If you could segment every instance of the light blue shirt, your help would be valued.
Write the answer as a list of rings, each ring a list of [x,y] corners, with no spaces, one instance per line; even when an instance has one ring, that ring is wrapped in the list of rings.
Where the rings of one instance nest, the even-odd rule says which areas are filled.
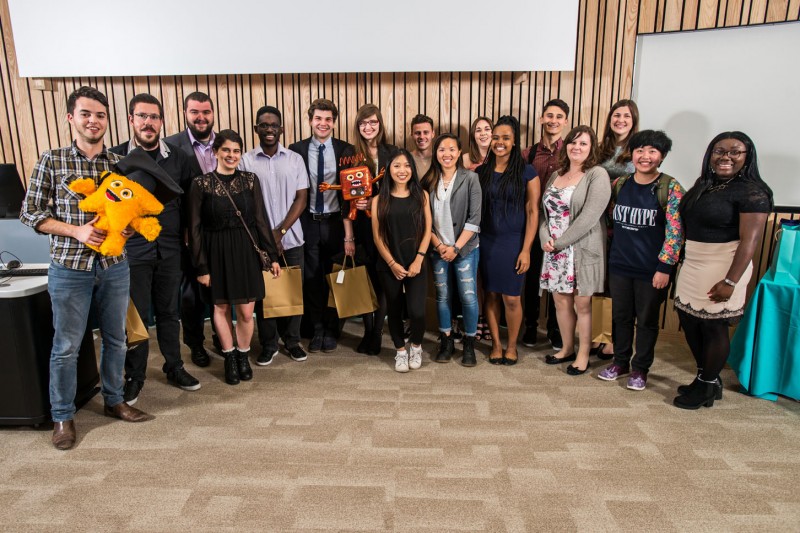
[[[255,173],[259,179],[265,206],[272,227],[276,229],[286,217],[296,196],[297,190],[309,189],[309,179],[303,159],[300,155],[287,149],[279,144],[275,156],[266,155],[260,146],[244,154],[239,165],[239,169]],[[284,250],[304,245],[304,237],[299,217],[288,230],[281,240]]]
[[[316,193],[318,189],[319,181],[317,176],[318,154],[320,144],[324,144],[325,148],[324,153],[324,182],[334,185],[338,185],[338,176],[336,170],[336,160],[331,136],[324,143],[320,143],[313,135],[310,142],[308,157],[309,181],[309,199],[308,204],[311,212],[316,214]],[[324,213],[339,212],[341,209],[338,190],[328,190],[323,193],[324,205]]]

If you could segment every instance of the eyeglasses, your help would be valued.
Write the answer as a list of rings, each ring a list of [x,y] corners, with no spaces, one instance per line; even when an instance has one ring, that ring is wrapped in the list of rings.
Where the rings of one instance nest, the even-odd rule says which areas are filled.
[[[714,149],[712,152],[713,155],[720,157],[728,156],[732,158],[736,158],[747,153],[746,150],[732,150]]]
[[[268,131],[279,131],[281,127],[281,125],[280,124],[270,123],[260,123],[256,125],[257,130]]]
[[[146,121],[148,118],[152,121],[157,121],[161,120],[161,115],[157,114],[136,113],[132,116],[134,116],[138,118],[143,121]]]
[[[369,126],[374,128],[378,126],[380,124],[378,120],[363,120],[365,121],[360,121],[358,124],[360,128],[362,128],[366,126]]]

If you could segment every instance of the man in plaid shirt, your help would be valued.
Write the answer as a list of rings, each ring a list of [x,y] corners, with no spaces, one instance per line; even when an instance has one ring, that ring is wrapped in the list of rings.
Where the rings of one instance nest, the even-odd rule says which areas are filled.
[[[94,227],[96,218],[79,210],[78,204],[82,197],[68,189],[69,184],[79,178],[90,177],[96,180],[122,158],[107,151],[103,141],[108,124],[108,103],[105,95],[91,87],[81,87],[70,95],[67,102],[67,119],[75,133],[72,146],[45,151],[35,166],[20,216],[21,221],[41,233],[50,234],[51,263],[48,275],[48,291],[51,297],[55,332],[50,360],[50,397],[52,418],[55,423],[52,442],[57,449],[70,449],[77,439],[74,421],[78,355],[93,300],[96,306],[102,339],[100,369],[105,415],[131,422],[150,420],[150,415],[123,403],[123,369],[126,352],[125,319],[129,296],[129,268],[125,255],[106,258],[90,248],[86,244],[101,245],[107,233]]]

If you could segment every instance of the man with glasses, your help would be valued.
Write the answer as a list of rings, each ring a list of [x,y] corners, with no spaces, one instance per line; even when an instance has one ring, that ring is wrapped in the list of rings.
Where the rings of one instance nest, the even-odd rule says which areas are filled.
[[[337,184],[344,157],[354,157],[354,146],[333,137],[333,132],[338,115],[338,109],[332,101],[325,99],[315,99],[308,110],[309,123],[312,133],[311,137],[290,145],[289,149],[299,154],[305,163],[309,178],[310,191],[307,209],[302,210],[301,221],[305,242],[304,303],[307,317],[313,327],[313,336],[309,345],[309,352],[333,352],[337,346],[335,335],[338,330],[338,319],[335,310],[327,307],[328,289],[325,275],[331,271],[333,256],[342,252],[343,246],[346,253],[351,256],[355,251],[352,222],[341,215],[341,195],[334,189],[319,193],[319,184],[323,182]]]
[[[283,133],[281,112],[273,106],[263,106],[257,111],[254,129],[261,145],[243,155],[239,166],[241,170],[255,173],[259,178],[265,206],[278,250],[283,256],[282,265],[299,266],[302,270],[304,265],[303,230],[299,218],[307,206],[309,182],[304,162],[300,155],[282,146],[279,139]],[[278,318],[264,318],[262,302],[257,302],[255,307],[261,352],[255,363],[262,366],[269,365],[278,351],[278,338],[282,337],[289,357],[295,361],[303,361],[308,358],[300,343],[300,326],[302,315]]]
[[[123,370],[126,348],[125,318],[128,304],[129,282],[129,267],[124,254],[112,257],[102,256],[87,245],[98,246],[106,239],[106,231],[94,227],[97,217],[79,209],[80,196],[71,192],[67,187],[79,178],[91,178],[98,184],[101,176],[122,159],[107,150],[103,141],[108,125],[108,102],[104,94],[93,88],[84,86],[74,91],[67,99],[67,120],[75,133],[71,146],[45,151],[35,165],[20,215],[20,220],[40,233],[49,234],[51,259],[48,275],[48,290],[52,303],[54,334],[50,358],[49,391],[54,430],[51,443],[59,450],[71,449],[77,440],[74,419],[76,409],[74,403],[77,387],[77,360],[92,304],[97,308],[102,340],[100,371],[105,415],[131,422],[140,422],[150,419],[149,415],[123,402]]]
[[[185,97],[184,106],[185,130],[164,139],[168,144],[176,146],[188,155],[197,175],[205,174],[216,170],[217,161],[212,149],[215,133],[213,129],[215,121],[213,103],[208,95],[200,91],[191,93]],[[182,282],[181,321],[183,329],[183,341],[191,350],[192,363],[200,367],[207,367],[210,363],[210,357],[204,346],[204,322],[208,312],[207,306],[200,296],[202,290],[189,257],[188,247],[184,241],[184,273]],[[219,349],[217,337],[213,335],[214,345]],[[213,331],[213,320],[211,326]]]
[[[180,351],[179,297],[182,274],[181,263],[181,251],[186,219],[181,212],[182,205],[181,198],[175,198],[166,204],[158,219],[163,229],[155,241],[149,242],[137,233],[128,240],[126,247],[130,269],[130,296],[143,321],[147,323],[152,302],[155,317],[158,344],[165,361],[162,368],[169,383],[186,391],[193,391],[200,388],[200,383],[185,370]],[[182,150],[160,139],[163,122],[163,108],[158,99],[149,94],[139,94],[130,99],[128,120],[133,132],[133,138],[109,150],[123,156],[138,148],[150,156],[187,194],[193,178],[197,175],[196,167]],[[135,404],[145,381],[150,342],[145,341],[130,349],[126,354],[124,400],[129,405]]]

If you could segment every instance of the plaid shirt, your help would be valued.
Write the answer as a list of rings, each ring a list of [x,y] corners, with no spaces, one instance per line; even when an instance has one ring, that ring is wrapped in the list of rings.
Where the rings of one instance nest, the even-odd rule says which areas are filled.
[[[87,177],[94,178],[96,185],[102,173],[111,169],[122,157],[107,151],[105,147],[92,161],[86,158],[78,149],[74,141],[71,146],[45,151],[36,164],[29,184],[20,218],[23,223],[36,229],[38,225],[49,218],[77,226],[83,225],[94,219],[94,213],[87,213],[79,210],[78,204],[83,197],[67,188],[76,179]],[[125,260],[125,254],[113,257],[103,256],[74,238],[50,234],[50,254],[53,261],[70,269],[89,271],[93,268],[94,259],[99,259],[102,269]]]

